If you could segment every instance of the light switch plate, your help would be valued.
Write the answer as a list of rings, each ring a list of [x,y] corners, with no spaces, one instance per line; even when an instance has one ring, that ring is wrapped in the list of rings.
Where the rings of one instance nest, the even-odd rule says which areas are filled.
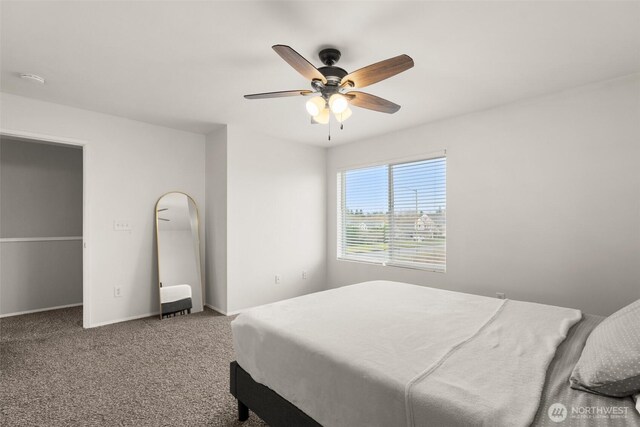
[[[131,225],[129,220],[114,220],[114,221],[113,225],[114,231],[131,231]]]

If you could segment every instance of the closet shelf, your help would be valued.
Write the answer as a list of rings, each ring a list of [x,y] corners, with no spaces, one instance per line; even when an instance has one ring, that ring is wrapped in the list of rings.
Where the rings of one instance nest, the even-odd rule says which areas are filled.
[[[64,237],[41,237],[7,238],[0,238],[0,243],[7,243],[28,242],[32,242],[55,241],[69,241],[82,240],[82,236],[68,236]]]

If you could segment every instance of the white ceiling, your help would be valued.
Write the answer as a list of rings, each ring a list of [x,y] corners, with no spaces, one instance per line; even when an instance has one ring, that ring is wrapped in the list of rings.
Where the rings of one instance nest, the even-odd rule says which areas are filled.
[[[640,2],[577,2],[573,1],[493,2],[204,2],[154,1],[132,2],[1,2],[1,91],[205,134],[219,124],[240,124],[273,136],[306,143],[326,145],[327,126],[310,125],[302,97],[248,101],[241,96],[248,93],[310,88],[307,82],[270,49],[272,44],[288,44],[318,66],[317,51],[326,45],[339,48],[343,55],[338,65],[349,71],[403,53],[412,56],[416,65],[411,70],[363,90],[403,105],[399,113],[388,115],[355,108],[343,131],[334,130],[330,146],[589,83],[640,71]],[[17,78],[19,72],[40,74],[48,80],[44,87]]]

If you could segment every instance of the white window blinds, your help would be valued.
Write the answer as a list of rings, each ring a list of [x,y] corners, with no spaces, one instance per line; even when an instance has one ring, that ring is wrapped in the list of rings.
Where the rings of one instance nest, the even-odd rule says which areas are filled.
[[[338,173],[338,210],[337,214],[338,230],[338,258],[348,260],[425,269],[444,272],[446,268],[446,157],[440,157],[431,159],[347,170]]]

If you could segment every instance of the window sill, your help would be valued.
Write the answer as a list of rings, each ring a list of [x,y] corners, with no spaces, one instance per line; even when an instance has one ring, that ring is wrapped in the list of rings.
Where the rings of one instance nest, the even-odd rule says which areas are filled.
[[[417,270],[436,273],[446,273],[446,268],[435,268],[429,265],[416,265],[397,263],[386,263],[370,261],[359,259],[343,257],[337,257],[336,259],[337,261],[346,262],[376,266],[385,267],[391,267],[404,269]]]

